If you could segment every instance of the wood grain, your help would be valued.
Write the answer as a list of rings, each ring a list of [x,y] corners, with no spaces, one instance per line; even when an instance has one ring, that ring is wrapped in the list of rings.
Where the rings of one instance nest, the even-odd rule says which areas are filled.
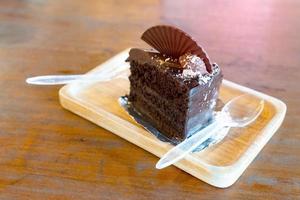
[[[230,128],[228,135],[223,141],[216,145],[203,151],[191,154],[181,161],[174,164],[174,165],[192,175],[216,187],[225,188],[231,186],[241,175],[255,157],[277,130],[281,124],[285,116],[286,110],[286,105],[277,99],[231,82],[223,80],[220,90],[219,98],[225,103],[236,97],[241,95],[250,94],[264,100],[264,108],[261,114],[256,121],[249,126],[241,128]],[[129,83],[128,79],[120,78],[115,78],[111,80],[103,82],[80,82],[69,84],[61,88],[59,92],[59,97],[61,105],[65,108],[121,137],[155,155],[161,157],[171,149],[173,145],[159,140],[132,119],[120,105],[118,101],[120,97],[129,93]],[[129,55],[129,49],[126,49],[88,73],[92,75],[101,74],[105,76],[105,73],[115,74],[121,68],[129,74],[129,63],[125,62]],[[245,100],[244,105],[247,105]]]
[[[0,111],[0,191],[0,199],[292,199],[297,199],[300,195],[300,124],[299,91],[300,77],[299,67],[300,63],[300,47],[299,32],[300,2],[295,0],[283,1],[277,0],[213,1],[174,1],[168,0],[158,1],[142,0],[138,1],[56,0],[1,0],[0,5]],[[276,97],[287,103],[288,111],[283,125],[239,180],[231,187],[225,190],[219,190],[208,185],[174,167],[159,171],[154,169],[156,157],[101,128],[61,108],[58,101],[58,87],[47,87],[27,86],[24,81],[26,77],[40,74],[84,73],[129,46],[147,47],[139,38],[146,28],[159,23],[175,24],[195,37],[209,54],[210,58],[222,67],[226,79],[230,80]]]

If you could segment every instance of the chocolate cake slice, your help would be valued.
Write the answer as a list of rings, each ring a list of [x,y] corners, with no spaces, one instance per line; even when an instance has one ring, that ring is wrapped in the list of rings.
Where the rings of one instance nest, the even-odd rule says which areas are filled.
[[[205,65],[210,62],[205,62],[202,58],[188,50],[180,56],[168,55],[155,51],[151,51],[134,48],[129,51],[129,57],[126,61],[130,62],[130,68],[131,74],[129,78],[130,82],[130,89],[129,100],[136,111],[142,115],[144,119],[148,121],[165,136],[173,141],[178,142],[182,141],[207,124],[211,120],[213,111],[215,107],[218,96],[218,92],[222,79],[222,74],[220,69],[217,64],[210,65],[209,68]],[[179,31],[175,27],[174,31]]]

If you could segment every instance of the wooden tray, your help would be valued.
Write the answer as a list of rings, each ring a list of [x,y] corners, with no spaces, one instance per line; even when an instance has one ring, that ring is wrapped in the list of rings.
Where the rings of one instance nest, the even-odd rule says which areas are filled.
[[[175,164],[175,166],[200,179],[214,186],[224,188],[233,184],[240,176],[279,127],[283,121],[286,111],[286,105],[281,101],[269,96],[226,80],[224,80],[220,90],[220,99],[226,103],[229,100],[244,93],[250,93],[265,99],[265,107],[261,115],[256,122],[245,128],[232,128],[226,138],[218,144],[201,152],[189,154],[186,158]],[[128,93],[129,89],[129,82],[125,79],[115,79],[108,82],[73,83],[65,86],[59,91],[60,102],[63,107],[129,141],[159,157],[165,154],[173,146],[160,141],[134,121],[118,103],[118,98],[123,95]],[[128,49],[127,49],[89,72],[90,73],[100,73],[105,70],[108,70],[122,66],[129,65],[123,61],[128,57]]]

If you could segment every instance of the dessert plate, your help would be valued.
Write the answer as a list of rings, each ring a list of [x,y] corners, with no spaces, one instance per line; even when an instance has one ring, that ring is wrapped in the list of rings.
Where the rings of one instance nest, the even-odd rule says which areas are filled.
[[[200,152],[195,152],[190,154],[180,161],[173,165],[207,183],[217,187],[223,188],[228,187],[234,183],[241,175],[280,126],[284,118],[286,111],[286,105],[281,101],[275,98],[229,81],[224,80],[220,89],[219,98],[225,103],[231,99],[242,94],[249,93],[265,100],[265,107],[258,119],[249,126],[242,128],[231,128],[226,138],[217,144]],[[118,99],[129,92],[129,81],[123,78],[119,78],[104,82],[75,82],[62,87],[59,92],[59,97],[61,105],[66,109],[104,128],[155,155],[159,157],[163,156],[173,145],[159,140],[140,125],[134,121],[120,105]],[[125,50],[87,73],[92,74],[102,73],[129,64],[124,62],[128,55],[129,49]],[[155,170],[155,164],[153,164],[153,170]]]

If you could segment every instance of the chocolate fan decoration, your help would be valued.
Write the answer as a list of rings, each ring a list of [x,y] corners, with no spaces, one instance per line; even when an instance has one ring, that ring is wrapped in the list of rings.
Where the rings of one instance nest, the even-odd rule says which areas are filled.
[[[193,38],[181,30],[177,28],[171,26],[163,25],[158,25],[150,28],[145,31],[142,35],[141,39],[143,40],[155,49],[161,53],[176,58],[178,58],[186,53],[190,53],[198,56],[202,59],[205,64],[206,68],[208,72],[212,72],[212,67],[208,57],[204,50],[200,47]]]

